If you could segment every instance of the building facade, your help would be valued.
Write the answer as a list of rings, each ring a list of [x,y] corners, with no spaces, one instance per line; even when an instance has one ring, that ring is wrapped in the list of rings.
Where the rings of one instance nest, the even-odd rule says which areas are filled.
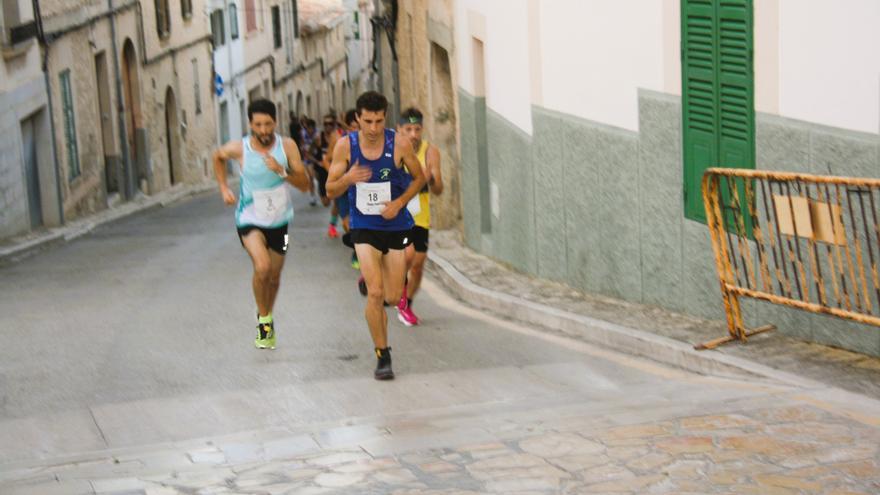
[[[397,36],[398,74],[400,89],[400,111],[409,107],[416,107],[423,113],[425,138],[437,146],[441,153],[441,167],[444,184],[444,194],[431,198],[432,228],[454,228],[461,225],[461,177],[459,165],[458,124],[457,78],[453,21],[454,13],[452,1],[402,0],[398,6]]]
[[[22,100],[31,102],[33,121],[26,124],[36,147],[23,144],[37,164],[37,188],[25,179],[28,191],[38,191],[38,200],[11,195],[15,220],[4,218],[0,225],[0,235],[11,235],[41,225],[54,225],[85,216],[140,194],[152,194],[180,183],[195,183],[209,179],[208,155],[215,142],[215,118],[211,84],[212,64],[209,22],[204,0],[170,1],[45,0],[18,4],[37,8],[40,46],[34,44],[18,58],[27,62],[31,76],[26,78],[23,71],[8,82],[15,83],[23,97],[21,86],[42,66],[45,108],[38,104],[38,94]],[[21,212],[26,204],[32,213],[36,204],[42,204],[42,223],[30,212],[30,225],[23,224]],[[3,170],[31,169],[27,156],[4,165]]]
[[[61,204],[60,183],[53,144],[48,94],[43,70],[38,31],[39,17],[30,0],[16,0],[0,3],[0,106],[3,110],[0,114],[0,239],[27,233],[33,229],[60,225],[63,221]]]
[[[247,95],[245,81],[246,65],[245,61],[242,10],[243,1],[239,0],[209,0],[208,5],[212,35],[214,70],[213,89],[215,97],[215,110],[217,118],[217,139],[220,144],[244,136],[248,131],[246,111]]]
[[[455,37],[462,157],[462,193],[464,237],[468,245],[531,274],[564,282],[579,289],[716,319],[724,317],[707,225],[698,217],[699,178],[706,165],[693,158],[699,147],[690,131],[696,115],[683,112],[682,99],[706,98],[706,105],[741,116],[740,137],[746,156],[735,164],[722,157],[712,164],[763,169],[880,178],[880,30],[880,4],[871,0],[852,0],[844,10],[820,1],[783,0],[714,2],[706,0],[651,0],[639,3],[608,0],[510,1],[503,10],[484,0],[457,0],[455,7]],[[775,323],[785,334],[880,356],[880,333],[855,324],[758,303],[747,311],[752,324]],[[713,52],[722,71],[701,78],[699,70]],[[717,78],[733,74],[739,82],[722,84],[728,93],[711,93]]]

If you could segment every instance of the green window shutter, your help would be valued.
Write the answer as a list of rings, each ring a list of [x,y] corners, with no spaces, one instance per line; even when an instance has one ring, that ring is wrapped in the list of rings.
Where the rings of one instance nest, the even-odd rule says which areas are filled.
[[[754,125],[753,74],[751,54],[753,37],[751,0],[682,0],[682,90],[685,217],[706,222],[701,190],[702,175],[707,168],[716,166],[742,168],[754,168]]]

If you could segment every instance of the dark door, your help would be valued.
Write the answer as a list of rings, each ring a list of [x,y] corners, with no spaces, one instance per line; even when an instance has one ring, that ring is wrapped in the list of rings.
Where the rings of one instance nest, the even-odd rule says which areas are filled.
[[[21,122],[21,132],[23,147],[22,151],[25,171],[28,201],[28,205],[31,229],[43,225],[40,191],[39,177],[37,165],[37,152],[35,136],[35,119],[32,117]]]

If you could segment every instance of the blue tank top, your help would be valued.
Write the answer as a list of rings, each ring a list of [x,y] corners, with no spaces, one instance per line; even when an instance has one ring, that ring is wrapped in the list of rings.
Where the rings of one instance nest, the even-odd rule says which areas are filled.
[[[364,157],[359,146],[359,132],[354,132],[347,135],[350,141],[350,164],[358,163],[363,166],[369,166],[372,170],[372,177],[368,182],[374,183],[381,182],[390,182],[391,196],[393,201],[404,193],[412,180],[402,169],[395,166],[394,159],[395,130],[385,128],[383,153],[377,160],[370,160]],[[348,195],[350,206],[350,225],[352,229],[363,229],[383,231],[400,231],[412,229],[413,219],[405,205],[394,219],[386,220],[380,215],[364,215],[357,208],[357,193],[356,186],[352,185],[348,190]]]
[[[266,166],[262,155],[253,149],[250,144],[250,135],[243,137],[243,160],[240,181],[240,191],[238,205],[235,216],[237,228],[250,225],[261,227],[272,228],[282,227],[292,222],[294,214],[290,193],[290,186],[284,179],[272,171]],[[285,191],[287,199],[285,210],[271,219],[259,215],[254,203],[254,193],[258,191],[269,191],[282,186]],[[288,161],[283,148],[282,137],[275,133],[275,143],[270,153],[283,168],[289,170]]]

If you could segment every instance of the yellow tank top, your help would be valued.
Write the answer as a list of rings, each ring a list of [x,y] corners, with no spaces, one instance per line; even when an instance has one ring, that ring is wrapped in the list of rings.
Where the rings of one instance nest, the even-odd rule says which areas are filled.
[[[414,216],[415,225],[426,229],[430,229],[430,192],[426,191],[418,194],[421,210],[419,214]],[[426,156],[429,144],[426,140],[422,140],[421,145],[417,152],[417,157],[424,171],[426,164]]]

